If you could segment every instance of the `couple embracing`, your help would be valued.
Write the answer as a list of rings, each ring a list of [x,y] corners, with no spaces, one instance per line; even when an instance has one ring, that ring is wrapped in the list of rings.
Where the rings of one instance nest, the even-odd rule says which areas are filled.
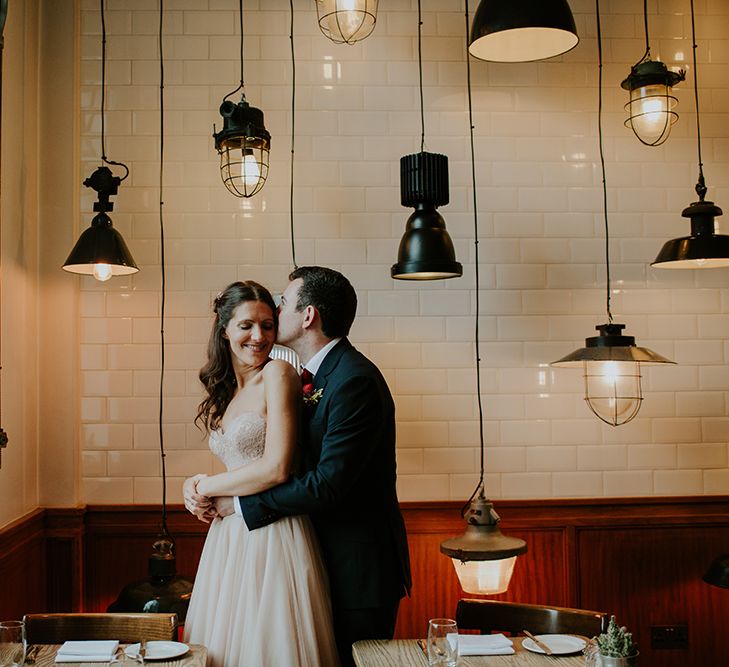
[[[199,374],[207,393],[196,418],[210,434],[209,446],[228,471],[211,476],[197,475],[187,480],[183,488],[187,510],[211,524],[200,562],[186,623],[185,640],[206,645],[214,667],[326,667],[352,664],[351,643],[364,638],[392,638],[400,599],[411,587],[406,533],[396,494],[394,402],[380,371],[346,339],[356,314],[357,296],[349,281],[339,272],[323,267],[301,267],[292,272],[277,310],[269,291],[252,281],[232,283],[214,302],[215,318],[208,347],[208,361]],[[269,357],[275,341],[294,349],[303,364],[304,394],[298,372],[289,363]]]

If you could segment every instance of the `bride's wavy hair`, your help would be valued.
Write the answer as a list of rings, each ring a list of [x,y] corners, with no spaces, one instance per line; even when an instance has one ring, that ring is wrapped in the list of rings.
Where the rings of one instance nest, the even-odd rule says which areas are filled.
[[[271,294],[266,288],[254,281],[237,282],[229,284],[215,299],[213,303],[214,320],[207,348],[207,362],[199,372],[199,378],[206,391],[207,395],[199,405],[195,421],[196,425],[208,432],[218,427],[227,408],[233,397],[236,387],[236,380],[231,357],[229,342],[224,336],[225,330],[236,308],[242,303],[250,301],[259,301],[269,306],[272,312],[276,332],[278,325],[277,309]]]

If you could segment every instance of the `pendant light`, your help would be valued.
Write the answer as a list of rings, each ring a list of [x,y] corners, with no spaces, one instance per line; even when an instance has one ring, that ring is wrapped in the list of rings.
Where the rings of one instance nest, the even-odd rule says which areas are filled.
[[[221,178],[227,189],[237,197],[244,198],[253,197],[264,185],[268,174],[270,145],[270,135],[264,124],[264,113],[259,109],[251,106],[246,100],[244,85],[244,42],[243,19],[243,0],[239,0],[240,48],[240,85],[224,97],[219,110],[223,120],[223,127],[220,132],[213,133],[215,147],[220,157],[220,168]],[[241,98],[238,104],[227,99],[239,91]]]
[[[368,37],[374,29],[377,20],[378,0],[316,0],[318,22],[321,32],[332,41],[338,44],[345,43],[351,45]]]
[[[104,164],[120,166],[126,170],[123,177],[114,176],[109,167],[101,166],[94,171],[90,177],[84,180],[83,184],[97,192],[98,201],[94,203],[93,210],[97,212],[92,221],[91,226],[83,232],[62,267],[67,272],[85,275],[92,275],[99,281],[106,281],[113,276],[134,274],[139,270],[122,236],[113,226],[112,219],[106,214],[113,210],[113,203],[109,201],[110,196],[117,194],[120,183],[128,177],[129,169],[124,163],[107,160],[105,149],[105,80],[106,58],[106,36],[104,6],[104,0],[100,0],[100,12],[102,32],[102,52],[101,117],[101,159]]]
[[[598,90],[598,122],[599,148],[602,173],[603,207],[605,230],[606,296],[607,323],[596,326],[599,336],[587,338],[585,346],[552,363],[555,367],[582,368],[585,382],[585,401],[592,412],[604,422],[612,426],[617,426],[631,421],[639,412],[643,398],[641,384],[641,364],[674,363],[664,357],[646,348],[636,346],[634,337],[622,334],[625,325],[614,323],[610,306],[611,292],[607,191],[603,144],[602,121],[602,48],[599,0],[596,0],[597,36],[599,67]]]
[[[669,70],[665,64],[651,59],[649,40],[647,0],[643,1],[645,40],[645,52],[639,61],[632,66],[630,74],[620,85],[630,93],[630,100],[625,106],[628,116],[624,126],[631,128],[639,140],[647,146],[657,146],[665,142],[670,133],[672,125],[677,121],[678,115],[673,109],[677,102],[676,97],[671,94],[672,87],[685,79],[685,71],[681,70],[677,72]]]
[[[697,47],[695,29],[694,1],[690,0],[691,16],[694,86],[696,114],[698,164],[699,173],[695,190],[699,198],[682,211],[682,216],[691,219],[691,231],[689,236],[669,240],[664,244],[652,266],[670,269],[704,269],[729,267],[729,236],[717,233],[715,217],[722,215],[722,209],[711,201],[704,201],[707,190],[704,177],[702,161],[696,54]]]
[[[418,55],[421,122],[421,149],[419,153],[403,156],[400,161],[401,187],[401,205],[416,208],[406,223],[406,229],[399,246],[397,263],[391,267],[391,277],[395,279],[414,280],[432,280],[458,277],[462,276],[462,265],[456,260],[454,247],[443,218],[436,208],[449,202],[449,197],[447,156],[424,151],[425,132],[422,69],[422,29],[421,4],[418,0]]]
[[[165,244],[163,206],[164,174],[164,113],[164,67],[163,34],[164,0],[160,0],[159,9],[158,36],[160,82],[160,99],[159,120],[160,126],[159,203],[158,209],[160,237],[161,298],[160,303],[160,346],[161,360],[158,402],[158,432],[162,480],[162,511],[160,531],[153,542],[151,555],[148,560],[148,577],[131,583],[124,587],[116,600],[107,607],[107,612],[176,613],[180,622],[184,624],[191,597],[193,585],[190,580],[176,573],[176,543],[167,526],[166,471],[163,422],[164,418],[165,337],[166,279]]]
[[[480,283],[478,245],[479,241],[472,106],[470,56],[466,50],[469,118],[474,221],[475,269],[475,355],[477,399],[479,415],[480,459],[480,477],[476,489],[462,509],[461,513],[467,524],[464,535],[441,542],[440,552],[451,558],[462,588],[465,592],[477,594],[497,594],[507,590],[517,557],[527,551],[527,545],[523,540],[503,535],[499,528],[500,518],[485,495],[484,474],[484,457],[483,410],[481,394],[479,328],[480,304]],[[465,0],[465,14],[466,42],[468,37],[468,0]]]
[[[567,0],[481,0],[474,17],[470,35],[469,51],[475,58],[496,62],[527,62],[547,59],[564,53],[574,48],[579,41],[573,16]]]

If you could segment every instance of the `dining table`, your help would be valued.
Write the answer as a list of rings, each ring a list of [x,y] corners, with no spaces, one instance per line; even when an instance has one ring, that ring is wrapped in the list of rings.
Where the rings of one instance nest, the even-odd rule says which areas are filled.
[[[425,667],[429,664],[427,657],[416,639],[397,639],[395,640],[363,640],[353,643],[353,657],[357,667]],[[510,655],[466,656],[459,656],[458,667],[585,667],[585,656],[581,653],[549,656],[530,651],[522,647],[523,637],[512,637],[515,653]]]
[[[37,667],[49,667],[61,664],[65,667],[98,667],[111,664],[121,667],[131,667],[138,664],[134,660],[128,659],[118,660],[112,663],[88,662],[66,663],[55,663],[56,653],[62,644],[39,644],[32,662],[26,661],[25,665]],[[207,657],[207,649],[204,645],[190,644],[188,653],[173,659],[156,659],[150,663],[157,667],[206,667]],[[128,644],[123,644],[119,646],[122,650]],[[117,656],[122,655],[118,651]]]

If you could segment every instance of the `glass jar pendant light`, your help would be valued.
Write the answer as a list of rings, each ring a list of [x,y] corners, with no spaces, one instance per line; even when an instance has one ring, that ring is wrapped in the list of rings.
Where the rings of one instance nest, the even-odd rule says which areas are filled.
[[[219,111],[223,119],[223,128],[218,132],[214,130],[213,134],[215,147],[220,157],[220,170],[221,178],[228,191],[237,197],[244,198],[251,197],[261,190],[267,179],[269,164],[270,143],[271,137],[264,124],[264,113],[259,109],[251,106],[246,100],[244,85],[244,47],[243,0],[239,0],[240,52],[240,82],[238,87],[223,98]],[[237,104],[227,99],[240,90],[241,98]]]
[[[666,141],[673,125],[678,118],[678,114],[673,110],[677,102],[676,97],[671,94],[672,87],[685,79],[685,70],[672,71],[662,62],[652,60],[650,54],[648,23],[647,0],[644,0],[645,52],[639,61],[632,66],[630,74],[621,84],[622,88],[629,91],[630,97],[624,109],[629,113],[624,126],[631,128],[638,139],[647,146],[657,146]]]
[[[377,20],[378,0],[316,0],[318,22],[321,32],[332,41],[338,44],[345,43],[351,45],[368,37],[374,29]]]
[[[126,170],[123,177],[114,176],[108,166],[100,166],[82,183],[97,192],[98,201],[94,203],[93,210],[97,212],[93,219],[90,227],[83,232],[74,246],[62,267],[66,272],[84,275],[91,275],[100,282],[106,281],[115,276],[135,274],[139,270],[121,234],[114,227],[108,213],[114,209],[110,197],[117,194],[119,185],[129,174],[129,169],[125,164],[107,159],[105,151],[105,81],[106,59],[106,36],[104,6],[104,0],[100,0],[101,38],[102,55],[101,62],[102,71],[100,117],[101,115],[101,160],[105,165],[120,166]]]
[[[606,300],[607,323],[595,326],[600,335],[586,339],[585,346],[552,363],[554,367],[582,368],[584,379],[584,398],[591,411],[604,422],[612,426],[618,426],[629,422],[638,414],[643,400],[641,382],[641,364],[660,364],[673,362],[646,348],[636,346],[634,337],[622,334],[625,325],[614,323],[611,308],[611,281],[609,247],[609,230],[607,200],[607,189],[603,142],[602,119],[602,47],[599,0],[596,0],[597,41],[598,51],[598,128],[600,161],[602,170],[603,212],[605,231]]]
[[[460,536],[446,540],[440,544],[440,552],[451,558],[462,589],[469,593],[488,595],[501,593],[507,590],[518,556],[528,551],[524,540],[503,535],[499,528],[500,519],[491,502],[486,499],[484,477],[485,444],[483,429],[483,409],[481,391],[479,318],[480,308],[479,234],[472,101],[470,56],[466,48],[467,82],[473,207],[475,260],[474,267],[475,280],[474,355],[479,426],[480,460],[480,477],[475,490],[462,509],[461,514],[467,525],[464,533]],[[465,41],[468,42],[468,0],[465,0]]]
[[[722,215],[722,209],[711,201],[704,200],[707,190],[704,177],[702,157],[696,55],[697,48],[695,30],[694,1],[690,0],[691,14],[694,86],[696,116],[698,166],[699,172],[695,190],[699,198],[682,211],[682,216],[691,219],[691,231],[689,236],[669,240],[664,244],[652,266],[670,269],[704,269],[729,267],[729,235],[724,235],[717,232],[715,218]]]

